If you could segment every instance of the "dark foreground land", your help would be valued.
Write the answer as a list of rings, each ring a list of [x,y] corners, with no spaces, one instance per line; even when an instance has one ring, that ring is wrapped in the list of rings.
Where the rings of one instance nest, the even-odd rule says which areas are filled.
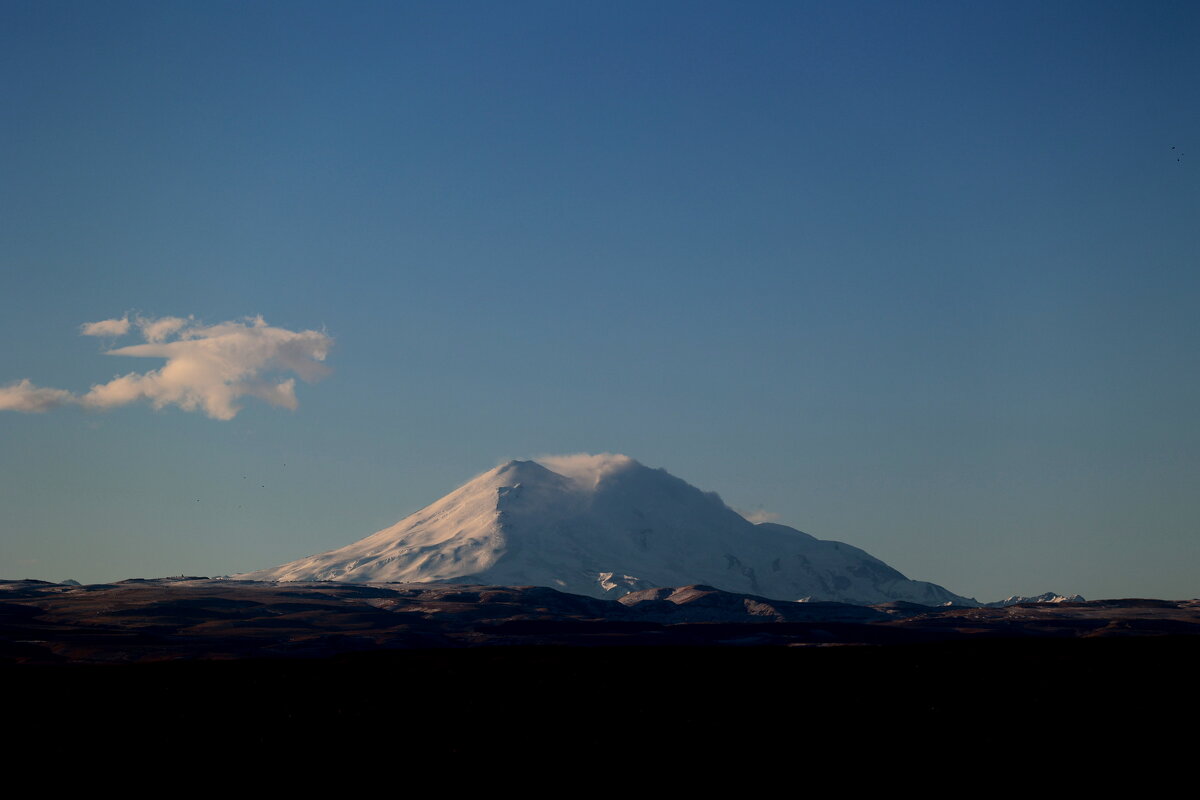
[[[895,756],[938,763],[949,754],[975,753],[994,767],[997,753],[1024,762],[1035,752],[1140,752],[1150,742],[1157,757],[1169,760],[1190,749],[1199,706],[1194,681],[1200,641],[1185,637],[962,641],[906,645],[808,648],[679,646],[641,648],[525,646],[356,653],[319,659],[200,661],[126,665],[43,665],[0,668],[7,693],[6,725],[37,753],[199,760],[221,757],[383,758],[410,766],[557,759],[614,764],[686,757],[767,764],[824,757],[869,761]]]
[[[689,759],[689,770],[718,769],[725,762],[778,764],[828,757],[869,762],[883,755],[931,761],[981,748],[994,767],[997,752],[1085,746],[1095,753],[1153,741],[1156,757],[1168,759],[1190,746],[1200,704],[1194,676],[1200,661],[1197,608],[1187,602],[1111,601],[1052,608],[947,610],[782,604],[700,588],[642,609],[545,590],[479,587],[240,586],[206,581],[150,582],[70,589],[21,581],[0,587],[0,675],[5,691],[3,721],[27,754],[203,760],[229,754],[298,758],[351,758],[350,771],[386,764],[416,766],[560,760],[609,764]]]

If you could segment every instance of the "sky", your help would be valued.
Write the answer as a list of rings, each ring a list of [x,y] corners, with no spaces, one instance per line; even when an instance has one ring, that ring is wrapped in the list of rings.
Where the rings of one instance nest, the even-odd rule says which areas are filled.
[[[501,461],[550,453],[621,452],[720,495],[732,508],[861,547],[908,575],[984,600],[1051,591],[1106,597],[1200,595],[1200,313],[1200,102],[1200,5],[1183,2],[650,2],[5,2],[0,7],[0,577],[95,582],[134,577],[235,574],[345,545],[403,518]]]

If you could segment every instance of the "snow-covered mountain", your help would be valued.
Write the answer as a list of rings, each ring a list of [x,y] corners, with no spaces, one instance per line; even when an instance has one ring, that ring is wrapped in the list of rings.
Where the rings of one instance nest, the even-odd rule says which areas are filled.
[[[860,549],[840,542],[825,541],[781,524],[753,524],[725,505],[715,493],[706,493],[660,469],[649,468],[626,456],[606,454],[509,462],[484,473],[448,495],[390,527],[347,546],[271,568],[234,576],[240,580],[380,582],[447,582],[508,585],[543,585],[574,593],[614,599],[636,590],[700,584],[782,600],[834,601],[864,604],[901,600],[931,605],[977,603],[931,583],[911,580]]]
[[[1011,596],[1004,600],[985,603],[985,607],[1005,607],[1014,605],[1034,603],[1048,603],[1052,604],[1082,602],[1086,602],[1082,596],[1077,594],[1071,595],[1062,595],[1052,592],[1046,592],[1035,596]]]

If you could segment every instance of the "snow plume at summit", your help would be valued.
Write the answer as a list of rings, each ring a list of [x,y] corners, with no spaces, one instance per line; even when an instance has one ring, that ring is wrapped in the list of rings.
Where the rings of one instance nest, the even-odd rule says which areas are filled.
[[[146,343],[106,350],[106,355],[164,359],[166,363],[154,370],[122,374],[83,393],[36,386],[27,378],[0,388],[0,410],[36,413],[71,404],[102,411],[145,400],[156,410],[173,405],[187,411],[201,411],[212,419],[232,420],[241,409],[240,401],[250,395],[278,407],[297,409],[294,377],[283,377],[290,372],[306,382],[314,382],[329,373],[324,361],[334,341],[329,335],[315,330],[295,331],[268,325],[261,316],[204,326],[191,317],[136,318],[134,322]],[[82,324],[80,332],[87,336],[119,337],[127,334],[132,326],[129,317]]]
[[[594,486],[605,476],[636,466],[637,462],[626,455],[609,453],[592,454],[586,453],[538,456],[534,460],[553,472],[567,477],[585,486]]]

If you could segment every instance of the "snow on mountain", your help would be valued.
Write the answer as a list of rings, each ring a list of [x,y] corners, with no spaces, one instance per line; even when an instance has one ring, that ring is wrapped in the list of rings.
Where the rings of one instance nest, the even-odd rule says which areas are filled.
[[[774,599],[826,601],[866,604],[900,600],[932,605],[977,603],[929,582],[913,581],[862,550],[843,543],[822,540],[780,524],[750,522],[724,504],[716,494],[702,491],[660,469],[651,469],[624,455],[547,457],[536,461],[511,461],[484,473],[445,497],[393,525],[350,545],[275,567],[234,576],[239,580],[381,582],[438,582],[549,586],[568,592],[612,599],[647,588],[702,584]]]
[[[1083,597],[1077,594],[1071,595],[1060,595],[1053,592],[1046,592],[1035,596],[1011,596],[1004,600],[985,603],[985,607],[1004,607],[1021,604],[1034,603],[1048,603],[1052,604],[1082,602],[1086,602]]]

